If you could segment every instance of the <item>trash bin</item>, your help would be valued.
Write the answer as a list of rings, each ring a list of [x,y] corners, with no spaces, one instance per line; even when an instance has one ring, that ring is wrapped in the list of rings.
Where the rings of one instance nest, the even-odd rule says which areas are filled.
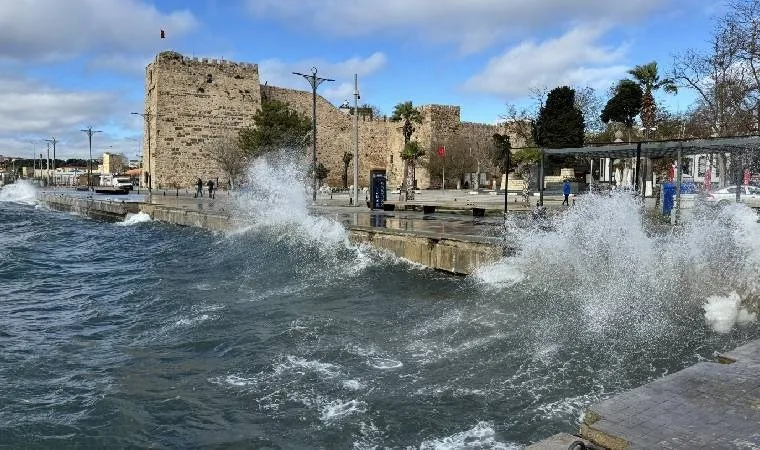
[[[675,188],[675,184],[671,182],[667,182],[662,185],[663,194],[662,209],[663,207],[662,214],[665,215],[670,215],[671,212],[674,206]]]

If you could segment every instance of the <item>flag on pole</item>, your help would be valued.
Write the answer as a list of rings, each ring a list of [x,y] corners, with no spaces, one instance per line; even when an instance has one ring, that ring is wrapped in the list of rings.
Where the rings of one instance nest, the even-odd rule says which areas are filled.
[[[445,155],[446,151],[445,146],[441,146],[437,149],[437,153],[439,157],[445,157]]]
[[[165,38],[165,30],[161,29],[160,32],[160,38],[163,39]]]

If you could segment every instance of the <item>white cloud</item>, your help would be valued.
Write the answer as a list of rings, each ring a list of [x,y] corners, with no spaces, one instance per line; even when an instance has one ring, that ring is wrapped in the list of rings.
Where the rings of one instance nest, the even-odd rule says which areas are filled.
[[[256,18],[274,18],[289,22],[298,27],[307,26],[333,36],[374,36],[384,33],[394,34],[408,41],[419,38],[436,42],[455,42],[463,52],[477,51],[487,47],[504,37],[517,36],[527,32],[535,32],[589,20],[619,23],[634,21],[674,0],[619,0],[613,4],[606,0],[543,0],[537,1],[515,0],[385,0],[381,1],[361,0],[248,0],[249,9]]]
[[[166,30],[168,39],[188,33],[199,24],[193,14],[186,9],[164,13],[154,7],[139,0],[28,0],[14,2],[8,1],[0,2],[0,60],[20,61],[39,60],[51,61],[70,58],[83,53],[141,53],[154,52],[162,45],[159,35],[161,29]]]
[[[318,92],[331,101],[340,103],[353,95],[353,77],[356,73],[360,78],[371,75],[384,67],[387,61],[385,53],[377,52],[365,58],[354,57],[341,62],[330,62],[316,59],[293,62],[287,62],[277,59],[270,59],[262,61],[259,65],[260,78],[262,83],[266,82],[271,85],[303,90],[311,90],[307,81],[292,73],[296,72],[310,74],[313,66],[318,69],[317,76],[336,80],[332,82],[326,82],[321,85]]]
[[[91,124],[104,132],[94,138],[93,155],[108,151],[135,153],[139,143],[117,136],[113,131],[123,129],[141,129],[141,123],[135,126],[133,117],[128,114],[130,107],[140,110],[141,104],[131,105],[115,93],[100,91],[72,90],[55,88],[35,80],[0,75],[0,115],[3,119],[0,123],[0,154],[12,156],[31,157],[36,146],[36,154],[45,151],[46,145],[44,140],[55,136],[59,142],[56,155],[60,158],[84,157],[89,151],[86,135],[79,130]]]
[[[628,67],[620,63],[626,51],[626,46],[606,47],[598,43],[605,31],[604,27],[596,25],[576,28],[559,37],[537,43],[533,41],[525,41],[509,49],[504,53],[491,59],[483,70],[466,81],[464,86],[468,90],[498,95],[504,97],[519,97],[527,95],[531,88],[551,88],[561,85],[589,86],[604,89],[618,79],[623,77]]]

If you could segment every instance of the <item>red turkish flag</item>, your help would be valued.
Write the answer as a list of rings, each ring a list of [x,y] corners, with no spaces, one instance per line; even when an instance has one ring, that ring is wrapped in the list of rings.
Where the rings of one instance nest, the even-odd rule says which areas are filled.
[[[445,146],[442,146],[437,149],[437,153],[439,157],[445,157],[446,149],[445,151]]]
[[[162,28],[162,30],[160,30],[160,38],[163,39],[165,38],[165,32]]]

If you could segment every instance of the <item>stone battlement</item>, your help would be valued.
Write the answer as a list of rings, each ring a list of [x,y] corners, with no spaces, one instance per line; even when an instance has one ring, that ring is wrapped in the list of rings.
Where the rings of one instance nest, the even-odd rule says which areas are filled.
[[[156,55],[154,62],[158,64],[174,64],[215,66],[219,68],[236,68],[246,70],[253,70],[258,72],[258,65],[253,63],[241,62],[237,62],[221,59],[198,57],[189,57],[176,52],[166,51]]]

